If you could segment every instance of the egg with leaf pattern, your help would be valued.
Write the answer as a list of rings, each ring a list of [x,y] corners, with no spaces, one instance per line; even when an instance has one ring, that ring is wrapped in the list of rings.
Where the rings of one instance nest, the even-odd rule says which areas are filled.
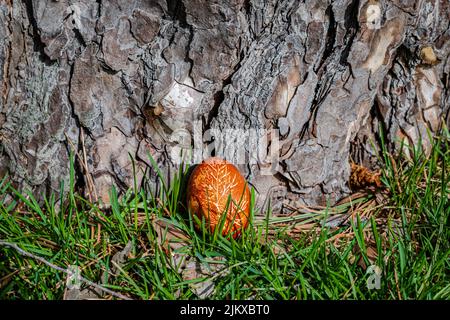
[[[189,179],[187,194],[187,203],[190,213],[199,218],[195,227],[200,228],[199,224],[203,219],[208,230],[213,233],[217,227],[222,227],[222,235],[232,235],[234,239],[240,235],[242,230],[248,226],[250,211],[250,204],[251,200],[250,191],[246,181],[237,168],[232,163],[217,157],[211,157],[195,167]]]

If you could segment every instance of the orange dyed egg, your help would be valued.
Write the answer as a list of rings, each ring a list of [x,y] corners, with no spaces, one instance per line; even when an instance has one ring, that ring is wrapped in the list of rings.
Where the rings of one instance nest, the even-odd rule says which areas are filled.
[[[208,228],[212,233],[223,222],[222,234],[227,235],[231,233],[234,239],[240,235],[240,231],[248,226],[248,219],[250,212],[250,192],[247,184],[244,178],[236,167],[228,161],[216,157],[212,157],[204,161],[194,169],[188,183],[187,201],[190,213],[197,216],[201,222],[204,219]]]

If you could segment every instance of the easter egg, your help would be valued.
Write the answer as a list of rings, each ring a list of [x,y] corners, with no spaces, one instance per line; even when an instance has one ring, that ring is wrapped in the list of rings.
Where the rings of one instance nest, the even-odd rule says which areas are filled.
[[[216,157],[212,157],[204,161],[194,169],[189,179],[187,194],[187,203],[190,213],[198,217],[200,222],[204,220],[206,226],[210,232],[215,232],[216,228],[222,226],[222,235],[232,235],[234,239],[240,235],[242,230],[247,227],[250,213],[250,191],[246,181],[237,168],[231,163],[227,161]],[[197,228],[200,228],[197,222]]]

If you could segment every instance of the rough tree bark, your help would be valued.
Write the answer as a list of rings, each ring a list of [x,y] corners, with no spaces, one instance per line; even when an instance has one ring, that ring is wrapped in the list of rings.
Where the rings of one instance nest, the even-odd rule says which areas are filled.
[[[241,164],[240,168],[257,191],[259,205],[270,199],[275,211],[283,210],[286,204],[323,204],[328,198],[332,203],[348,193],[349,159],[371,166],[375,164],[371,141],[379,145],[379,129],[384,127],[391,150],[399,149],[399,138],[415,144],[421,135],[427,145],[426,129],[437,132],[442,119],[448,119],[450,100],[449,84],[450,66],[450,5],[448,0],[363,0],[313,1],[279,0],[27,0],[0,0],[0,175],[8,174],[18,188],[32,188],[37,195],[59,190],[61,181],[68,181],[71,144],[81,153],[86,152],[86,162],[100,198],[108,202],[108,190],[112,184],[122,188],[132,185],[133,174],[129,154],[137,159],[137,167],[144,168],[150,164],[146,153],[150,152],[167,175],[177,167],[171,154],[182,146],[191,147],[197,133],[213,132],[202,141],[208,146],[215,132],[241,128],[263,136],[273,128],[277,133],[281,151],[269,154],[266,163]],[[230,135],[251,154],[256,145],[230,131]],[[269,165],[273,174],[262,173]]]

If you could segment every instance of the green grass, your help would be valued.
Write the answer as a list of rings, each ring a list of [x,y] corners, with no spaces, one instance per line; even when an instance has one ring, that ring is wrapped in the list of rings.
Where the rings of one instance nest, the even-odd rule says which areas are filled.
[[[80,267],[82,276],[98,283],[104,271],[110,271],[107,288],[135,299],[198,299],[192,284],[213,280],[215,289],[209,299],[450,299],[449,227],[450,199],[450,134],[445,130],[440,138],[435,139],[431,152],[428,156],[414,149],[412,159],[406,159],[402,154],[395,161],[385,151],[381,157],[385,190],[376,194],[371,193],[335,207],[318,210],[301,210],[290,217],[264,216],[255,217],[252,208],[252,223],[239,240],[227,239],[218,234],[196,231],[192,220],[182,207],[183,189],[187,168],[180,168],[178,174],[169,184],[159,171],[162,187],[161,194],[153,195],[145,186],[139,189],[135,186],[119,199],[116,189],[111,190],[111,209],[105,210],[81,197],[75,192],[73,169],[69,194],[64,197],[52,195],[39,205],[31,193],[17,192],[4,177],[0,184],[0,240],[16,244],[24,250],[64,269],[73,264]],[[12,248],[0,245],[0,299],[63,299],[67,274],[53,269],[34,259],[22,256]],[[185,254],[206,267],[220,265],[224,272],[201,275],[196,279],[186,278],[171,261],[169,251]],[[178,245],[176,249],[170,249],[161,240],[166,234],[155,222],[157,218],[185,235],[184,246]],[[130,240],[134,249],[116,273],[112,273],[112,258],[116,252],[121,251]],[[349,223],[336,227],[328,227],[323,223],[328,217],[350,214]],[[369,272],[376,265],[381,271],[379,288],[368,289],[367,283],[374,274]]]

